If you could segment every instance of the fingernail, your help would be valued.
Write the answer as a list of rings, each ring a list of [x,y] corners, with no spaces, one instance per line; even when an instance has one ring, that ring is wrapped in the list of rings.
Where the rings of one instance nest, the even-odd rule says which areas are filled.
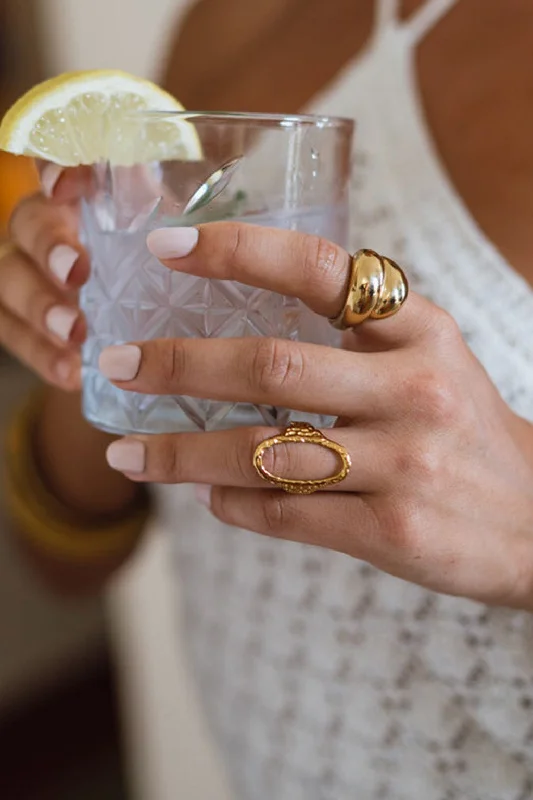
[[[117,381],[128,381],[133,379],[137,376],[140,365],[142,353],[140,347],[133,345],[121,345],[106,347],[99,356],[99,368],[103,375],[110,380]]]
[[[63,171],[63,167],[53,163],[49,163],[43,170],[41,176],[41,183],[44,195],[49,198],[52,197],[54,189]]]
[[[71,272],[75,264],[79,257],[79,253],[71,247],[67,245],[57,245],[50,253],[48,262],[50,271],[63,283],[66,283]]]
[[[55,371],[58,378],[61,382],[65,382],[69,381],[73,372],[73,365],[71,361],[67,359],[59,361],[56,366]]]
[[[197,484],[195,487],[195,495],[198,502],[208,508],[212,507],[211,506],[211,502],[212,486],[208,485],[201,484]]]
[[[147,241],[147,247],[153,255],[162,260],[185,257],[193,251],[197,244],[199,236],[198,229],[191,227],[176,227],[178,228],[158,229],[148,234]]]
[[[106,454],[107,462],[112,469],[123,472],[141,473],[145,470],[146,454],[146,449],[144,444],[137,440],[120,440],[112,443],[107,449]]]
[[[45,323],[48,330],[64,341],[68,341],[78,315],[78,310],[61,306],[55,306],[50,308],[45,317]]]

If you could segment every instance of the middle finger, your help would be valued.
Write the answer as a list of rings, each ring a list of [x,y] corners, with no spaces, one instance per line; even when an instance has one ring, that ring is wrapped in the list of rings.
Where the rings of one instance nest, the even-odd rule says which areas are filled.
[[[149,394],[171,395],[176,394],[216,400],[226,400],[283,406],[302,411],[347,417],[384,417],[390,403],[391,369],[397,369],[398,355],[357,353],[306,343],[258,337],[240,339],[163,339],[108,347],[102,351],[99,363],[102,374],[122,389]]]

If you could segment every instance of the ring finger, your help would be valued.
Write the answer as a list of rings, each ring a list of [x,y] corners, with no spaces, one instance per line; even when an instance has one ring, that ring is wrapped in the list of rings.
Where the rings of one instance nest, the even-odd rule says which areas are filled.
[[[270,428],[240,428],[231,430],[208,433],[185,433],[169,435],[128,437],[111,444],[107,454],[109,464],[135,481],[165,483],[198,483],[246,488],[273,488],[258,475],[253,463],[254,452],[259,444],[280,432]],[[335,491],[375,493],[388,482],[383,465],[389,463],[386,453],[389,446],[385,434],[368,429],[336,428],[325,432],[325,436],[344,447],[352,459],[352,467],[346,479],[332,487]],[[280,477],[303,480],[327,478],[338,473],[341,466],[340,457],[326,448],[308,443],[284,443],[265,450],[263,464],[269,472]]]
[[[279,406],[334,416],[376,418],[390,415],[390,376],[398,367],[398,358],[386,353],[373,355],[360,354],[313,344],[259,337],[240,339],[163,339],[109,347],[102,352],[99,363],[100,371],[121,389],[149,394],[171,395],[176,394],[216,400],[227,400]]]

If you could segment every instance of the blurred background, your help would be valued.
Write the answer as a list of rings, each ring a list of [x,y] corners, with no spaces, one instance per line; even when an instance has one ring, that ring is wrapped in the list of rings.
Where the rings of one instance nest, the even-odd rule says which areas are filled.
[[[167,569],[166,543],[155,528],[132,564],[122,571],[103,597],[75,602],[51,596],[17,555],[0,496],[0,797],[5,800],[224,800],[229,797],[179,647],[179,617]],[[158,80],[168,40],[192,0],[37,0],[0,0],[0,113],[34,83],[68,69],[118,68]],[[30,162],[0,153],[0,231],[5,232],[11,210],[19,199],[36,188],[36,175]],[[0,427],[5,427],[10,411],[25,394],[32,378],[0,352]]]

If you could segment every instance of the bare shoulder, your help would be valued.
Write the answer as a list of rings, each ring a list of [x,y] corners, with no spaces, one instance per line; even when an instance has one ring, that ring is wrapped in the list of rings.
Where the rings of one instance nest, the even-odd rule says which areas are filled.
[[[530,145],[530,131],[533,126],[533,72],[530,68],[533,37],[533,5],[530,0],[460,0],[426,37],[416,52],[417,80],[427,122],[449,176],[483,229],[516,267],[533,283],[533,229],[529,222],[533,209],[533,150]],[[175,37],[166,72],[166,84],[188,107],[255,111],[294,112],[308,104],[363,47],[372,29],[377,0],[197,0]],[[428,0],[401,0],[399,6],[403,20],[420,10]]]
[[[214,81],[219,82],[222,75],[230,72],[235,61],[269,30],[283,24],[284,18],[298,6],[299,0],[224,0],[198,0],[191,7],[174,36],[168,56],[164,83],[187,107],[199,107],[197,96],[205,90],[205,86]]]
[[[310,100],[364,44],[372,25],[374,0],[331,0],[326,6],[324,0],[197,0],[174,38],[165,74],[165,84],[186,106],[215,108],[294,112]]]
[[[533,284],[531,257],[533,250],[533,231],[530,222],[533,205],[533,155],[529,133],[533,125],[533,73],[530,68],[533,37],[533,5],[526,0],[510,0],[504,4],[496,0],[461,0],[420,45],[418,56],[418,80],[428,122],[438,150],[454,184],[481,226],[513,265]]]

